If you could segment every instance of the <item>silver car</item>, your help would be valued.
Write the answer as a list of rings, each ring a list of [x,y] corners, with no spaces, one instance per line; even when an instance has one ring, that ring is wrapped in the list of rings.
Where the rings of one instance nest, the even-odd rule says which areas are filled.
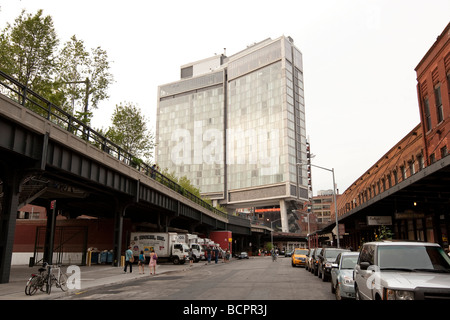
[[[344,298],[355,298],[355,293],[353,275],[353,271],[356,264],[359,256],[359,252],[342,252],[337,256],[336,261],[332,264],[331,277],[331,292],[335,294],[337,300],[340,300]]]
[[[381,300],[413,300],[436,299],[450,299],[450,258],[438,244],[434,243],[411,241],[377,241],[364,244],[360,252],[359,258],[354,270],[355,294],[356,299]]]

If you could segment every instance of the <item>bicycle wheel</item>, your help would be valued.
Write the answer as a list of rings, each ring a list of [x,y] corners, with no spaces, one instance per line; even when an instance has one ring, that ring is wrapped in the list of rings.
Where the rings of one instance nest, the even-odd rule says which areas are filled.
[[[26,286],[25,287],[25,294],[28,295],[29,295],[30,288],[32,279],[34,278],[34,274],[33,276],[31,276],[27,282]]]
[[[35,294],[40,287],[41,280],[42,280],[40,275],[34,275],[34,276],[30,278],[27,284],[25,289],[25,293],[30,296]]]
[[[68,278],[66,274],[65,273],[61,273],[59,280],[59,286],[62,291],[65,292],[68,290],[67,284]]]

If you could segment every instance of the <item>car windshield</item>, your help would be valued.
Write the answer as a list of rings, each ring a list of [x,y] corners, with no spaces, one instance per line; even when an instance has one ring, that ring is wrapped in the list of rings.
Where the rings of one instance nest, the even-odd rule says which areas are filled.
[[[325,256],[327,259],[336,258],[337,256],[341,251],[339,250],[325,250]]]
[[[399,269],[405,269],[413,271],[450,272],[450,258],[444,252],[441,247],[420,245],[421,246],[401,245],[394,245],[392,246],[379,246],[378,251],[378,259],[380,270]]]
[[[295,250],[294,254],[299,255],[307,255],[308,251],[309,250],[305,250],[297,249],[299,250]]]
[[[354,269],[355,266],[357,262],[359,256],[357,255],[353,255],[351,256],[343,256],[341,262],[341,269]]]

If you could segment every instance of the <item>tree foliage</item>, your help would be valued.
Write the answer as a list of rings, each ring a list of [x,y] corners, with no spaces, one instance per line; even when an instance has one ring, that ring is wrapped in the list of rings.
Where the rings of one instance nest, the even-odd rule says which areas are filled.
[[[147,128],[147,120],[138,107],[132,103],[121,103],[115,106],[115,110],[112,116],[112,126],[107,130],[106,135],[109,139],[120,146],[126,151],[137,157],[141,157],[148,160],[152,157],[155,144],[154,139],[154,135]]]
[[[49,16],[44,17],[42,10],[38,10],[36,15],[28,14],[23,10],[19,17],[17,17],[13,25],[8,23],[0,36],[0,54],[1,68],[7,73],[13,76],[26,86],[31,88],[40,87],[48,88],[48,85],[55,71],[55,66],[56,52],[59,41],[54,27],[52,18]]]
[[[38,10],[34,15],[23,11],[13,24],[8,24],[0,35],[0,69],[12,76],[28,88],[45,97],[51,102],[88,123],[91,115],[88,110],[97,108],[100,101],[108,98],[107,89],[113,81],[113,75],[109,72],[110,64],[106,51],[98,47],[87,51],[82,40],[77,39],[75,35],[59,49],[59,40],[51,16],[44,16],[42,10]]]

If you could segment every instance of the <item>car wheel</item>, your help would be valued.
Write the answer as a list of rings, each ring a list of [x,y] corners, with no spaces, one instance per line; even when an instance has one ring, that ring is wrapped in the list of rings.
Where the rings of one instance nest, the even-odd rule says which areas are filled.
[[[327,281],[327,277],[325,273],[323,271],[322,274],[322,281],[325,282]]]
[[[358,300],[362,300],[360,295],[359,290],[357,286],[355,286],[355,299]]]
[[[336,290],[334,286],[332,281],[330,281],[331,289],[331,293],[333,293],[334,294]]]
[[[340,292],[340,288],[339,284],[336,285],[335,294],[336,300],[342,300],[342,298]]]

